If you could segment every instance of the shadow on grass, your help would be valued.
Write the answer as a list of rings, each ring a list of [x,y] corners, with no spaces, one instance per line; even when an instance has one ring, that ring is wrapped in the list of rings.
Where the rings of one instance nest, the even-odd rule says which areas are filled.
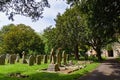
[[[30,80],[75,80],[82,75],[78,74],[64,74],[52,73],[42,72],[40,73],[32,74],[29,79]]]

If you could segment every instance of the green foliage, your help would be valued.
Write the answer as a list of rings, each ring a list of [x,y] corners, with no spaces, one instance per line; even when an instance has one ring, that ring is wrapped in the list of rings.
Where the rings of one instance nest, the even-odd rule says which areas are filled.
[[[1,31],[2,33],[3,31],[2,41],[3,39],[2,44],[3,44],[2,46],[5,50],[6,53],[21,53],[23,51],[28,52],[29,50],[34,51],[36,51],[38,53],[43,53],[44,51],[44,46],[43,42],[40,37],[40,36],[35,33],[33,29],[32,29],[28,26],[21,24],[20,24],[16,26],[14,25],[15,26],[7,25],[9,26],[4,26]]]
[[[48,52],[50,52],[51,48],[57,49],[58,48],[62,48],[63,51],[64,49],[66,53],[75,53],[77,59],[79,58],[78,54],[79,48],[81,48],[82,46],[82,50],[84,46],[84,48],[88,48],[83,45],[85,44],[81,42],[84,41],[84,37],[88,34],[86,34],[88,30],[86,26],[85,26],[82,24],[86,22],[83,22],[86,20],[82,17],[80,17],[85,15],[81,15],[78,7],[77,6],[73,7],[69,9],[66,10],[64,14],[60,15],[62,14],[58,14],[57,17],[57,19],[55,19],[56,23],[56,27],[54,28],[52,28],[52,26],[49,27],[44,30],[44,35],[43,33],[44,39],[45,45],[46,43],[45,50]]]
[[[119,28],[120,23],[119,20],[120,20],[119,16],[120,12],[120,4],[119,6],[120,1],[118,0],[110,0],[112,1],[108,0],[104,1],[105,0],[80,0],[82,1],[77,0],[73,1],[74,0],[68,0],[68,2],[73,3],[74,3],[74,4],[73,8],[76,4],[79,8],[79,9],[84,16],[81,17],[84,17],[86,22],[82,25],[86,25],[86,26],[88,29],[87,35],[88,34],[84,39],[84,43],[86,43],[86,44],[91,46],[97,51],[97,55],[100,60],[101,58],[100,54],[101,56],[100,50],[108,44],[115,41],[117,36],[116,37],[116,33],[119,34],[120,30],[120,26]]]
[[[9,15],[9,18],[7,19],[14,20],[13,17],[15,15],[19,15],[17,14],[24,16],[29,17],[34,21],[39,20],[39,18],[42,18],[42,15],[45,7],[50,7],[50,5],[47,0],[38,1],[32,0],[4,0],[0,1],[0,12],[3,12],[7,14],[5,15]]]
[[[111,43],[112,44],[107,44],[105,47],[105,49],[109,51],[109,50],[113,50],[112,49],[113,44]]]
[[[56,46],[56,36],[57,38],[56,33],[56,28],[52,28],[52,26],[49,27],[44,30],[44,34],[43,34],[42,38],[45,44],[45,51],[46,53],[50,53],[51,49],[54,48],[55,50]]]
[[[75,6],[71,8],[66,10],[64,14],[60,15],[59,13],[56,20],[56,36],[57,34],[56,42],[56,46],[57,44],[59,48],[60,47],[65,50],[69,51],[71,54],[72,52],[75,53],[76,60],[77,59],[79,58],[78,54],[79,50],[79,48],[83,47],[85,44],[81,41],[84,41],[84,36],[85,38],[87,34],[86,34],[88,31],[87,27],[84,25],[82,24],[86,22],[83,21],[85,21],[83,16],[79,10],[78,6]]]

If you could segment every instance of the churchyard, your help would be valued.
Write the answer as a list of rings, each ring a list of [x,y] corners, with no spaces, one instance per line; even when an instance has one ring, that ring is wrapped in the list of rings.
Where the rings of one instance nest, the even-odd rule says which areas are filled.
[[[26,55],[24,51],[23,51],[22,55],[22,59],[18,54],[6,54],[0,55],[0,80],[74,80],[83,75],[87,73],[97,67],[99,63],[94,62],[89,60],[74,60],[71,55],[66,54],[63,50],[62,54],[61,55],[59,51],[55,54],[52,49],[49,55]]]

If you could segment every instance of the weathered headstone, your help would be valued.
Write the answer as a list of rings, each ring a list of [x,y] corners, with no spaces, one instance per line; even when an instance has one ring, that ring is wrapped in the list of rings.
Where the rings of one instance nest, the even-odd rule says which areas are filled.
[[[36,64],[39,65],[41,64],[41,55],[37,55],[36,60]]]
[[[18,53],[17,55],[16,60],[16,62],[19,62],[20,57]]]
[[[4,54],[0,56],[0,65],[5,65],[5,60],[6,56]]]
[[[62,54],[63,60],[63,64],[66,65],[67,63],[67,55],[64,50]]]
[[[61,66],[61,60],[60,49],[58,49],[56,57],[57,57],[57,62],[58,66]]]
[[[49,65],[47,70],[50,71],[60,71],[59,65],[54,63],[56,63],[56,57],[54,52],[53,54],[53,48],[51,52],[51,58],[50,56],[51,60],[51,63]]]
[[[28,60],[28,65],[30,66],[34,65],[34,63],[35,57],[32,55],[31,54]]]
[[[10,54],[6,54],[6,60],[8,64],[9,62],[9,58]]]
[[[27,63],[25,55],[25,52],[23,50],[22,55],[22,63],[25,64]]]
[[[60,69],[58,65],[59,64],[49,64],[48,69],[46,70],[51,71],[60,71]]]
[[[15,64],[16,56],[16,54],[11,54],[9,57],[9,63],[11,64]]]
[[[55,64],[56,62],[56,57],[53,47],[50,53],[50,63],[51,63]]]
[[[70,60],[67,65],[70,66],[74,65],[73,61],[71,60]]]
[[[44,63],[47,63],[48,61],[47,55],[44,55]]]
[[[52,47],[50,54],[50,64],[52,61],[52,56],[54,56],[54,49]]]

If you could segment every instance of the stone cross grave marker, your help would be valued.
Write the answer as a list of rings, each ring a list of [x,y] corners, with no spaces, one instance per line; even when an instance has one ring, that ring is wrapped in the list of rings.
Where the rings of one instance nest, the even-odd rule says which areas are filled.
[[[25,55],[25,52],[23,50],[22,55],[22,63],[25,64],[27,63]]]

